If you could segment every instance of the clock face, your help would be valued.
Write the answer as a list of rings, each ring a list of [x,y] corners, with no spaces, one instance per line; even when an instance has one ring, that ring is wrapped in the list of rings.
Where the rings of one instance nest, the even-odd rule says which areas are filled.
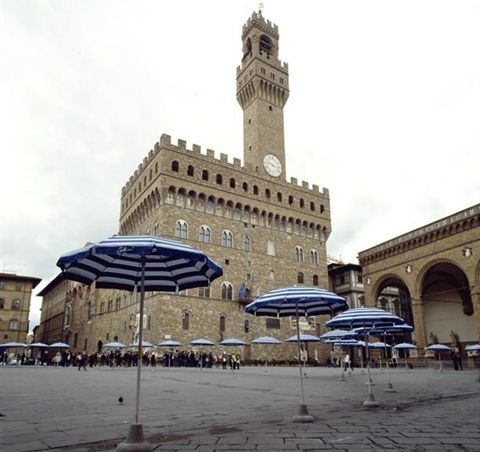
[[[271,154],[267,154],[264,158],[263,163],[265,169],[268,174],[274,177],[279,177],[282,172],[282,165],[280,161],[275,155]]]

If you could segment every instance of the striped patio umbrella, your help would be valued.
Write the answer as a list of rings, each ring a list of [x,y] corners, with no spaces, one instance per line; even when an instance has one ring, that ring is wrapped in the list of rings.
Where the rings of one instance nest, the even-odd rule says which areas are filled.
[[[102,346],[102,348],[106,349],[111,348],[117,349],[126,348],[126,345],[122,343],[115,341],[113,342],[107,343]]]
[[[69,344],[68,344],[61,342],[56,342],[49,345],[50,348],[68,348],[70,347]]]
[[[452,350],[451,348],[446,345],[442,344],[433,344],[429,346],[428,345],[427,350],[436,352],[437,354],[438,359],[439,363],[439,371],[443,373],[443,364],[441,356],[442,351],[443,352],[451,352]]]
[[[228,346],[242,346],[247,344],[247,343],[239,339],[233,338],[229,338],[219,342],[219,345]]]
[[[201,338],[199,339],[197,339],[190,342],[190,345],[197,346],[214,346],[215,344],[214,342],[207,339]]]
[[[480,344],[471,344],[473,345],[468,345],[465,347],[465,351],[480,351]]]
[[[167,341],[160,342],[158,345],[158,346],[163,347],[176,347],[181,346],[181,343],[177,341],[171,340],[165,340]]]
[[[413,344],[404,342],[402,343],[400,343],[393,346],[393,349],[400,350],[413,350],[418,348]],[[407,353],[405,353],[404,356],[405,365],[405,369],[408,371],[408,362]]]
[[[325,333],[320,336],[320,339],[323,341],[331,340],[332,339],[334,340],[343,338],[348,337],[352,337],[356,335],[349,331],[341,329],[337,329]]]
[[[328,314],[332,316],[339,312],[345,311],[348,307],[345,298],[339,296],[327,290],[315,287],[298,287],[294,286],[270,291],[259,297],[245,307],[246,312],[256,316],[284,317],[295,316],[296,320],[297,334],[297,354],[299,366],[301,397],[301,401],[299,409],[299,414],[293,417],[293,422],[312,422],[314,419],[308,412],[305,402],[303,383],[303,373],[301,359],[301,346],[299,322],[300,315],[308,317],[311,316]]]
[[[71,252],[60,257],[57,264],[62,270],[63,277],[89,285],[95,282],[96,288],[119,289],[131,291],[140,291],[139,314],[138,357],[142,356],[144,303],[145,291],[159,291],[176,292],[190,288],[209,286],[211,282],[223,274],[222,268],[202,252],[185,243],[152,236],[113,236],[113,237]],[[139,413],[141,365],[137,365],[135,422],[130,427],[128,438],[122,445],[135,444],[143,448],[151,450],[151,446],[144,439],[142,425],[138,423]]]
[[[326,326],[330,328],[361,328],[361,334],[365,334],[366,338],[365,342],[368,343],[368,336],[371,329],[383,327],[388,327],[406,324],[403,319],[385,310],[378,308],[359,307],[343,312],[326,322]],[[370,360],[368,351],[369,347],[366,347],[368,383],[368,392],[367,399],[363,402],[364,406],[373,407],[378,407],[379,403],[375,399],[374,395],[371,388],[372,384],[370,373]],[[387,372],[387,378],[388,380],[386,392],[393,392],[394,390],[390,380],[389,372]]]
[[[299,336],[295,335],[290,337],[285,340],[285,342],[299,342],[297,341],[304,342],[318,342],[322,340],[318,337],[313,335],[302,333],[301,332]]]
[[[40,348],[46,348],[50,347],[46,344],[39,342],[35,343],[28,344],[29,349],[30,348],[35,348],[33,347]]]
[[[0,344],[0,348],[20,348],[28,346],[26,345],[28,344],[17,342],[10,342],[6,343]]]
[[[266,345],[277,345],[281,344],[281,341],[273,337],[267,336],[262,336],[264,337],[259,337],[251,341],[251,344]],[[268,366],[268,359],[265,359],[265,365]],[[268,375],[268,370],[265,370],[265,375]]]
[[[273,337],[265,336],[264,337],[260,337],[255,339],[250,342],[253,344],[259,344],[272,345],[276,345],[281,344],[281,341]]]

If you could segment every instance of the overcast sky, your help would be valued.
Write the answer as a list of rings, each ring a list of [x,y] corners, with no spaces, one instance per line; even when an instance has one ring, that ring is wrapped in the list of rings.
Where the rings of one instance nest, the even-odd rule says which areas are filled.
[[[208,149],[243,159],[242,111],[235,98],[235,71],[242,58],[241,27],[258,5],[258,1],[198,1],[0,0],[0,109],[2,270],[45,279],[39,288],[58,273],[55,264],[60,254],[117,233],[121,188],[163,132]],[[287,175],[330,189],[333,232],[326,247],[329,255],[356,263],[357,252],[478,203],[480,190],[479,164],[480,126],[480,1],[348,1],[264,0],[264,16],[280,26],[280,59],[289,63],[291,92],[285,111]],[[39,323],[40,298],[33,298],[30,328]]]

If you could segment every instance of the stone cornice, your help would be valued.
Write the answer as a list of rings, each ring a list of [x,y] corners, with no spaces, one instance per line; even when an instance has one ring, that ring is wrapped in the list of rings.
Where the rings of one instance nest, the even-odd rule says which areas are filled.
[[[478,204],[449,216],[414,230],[368,249],[360,252],[358,256],[359,261],[362,266],[375,262],[383,260],[393,255],[400,254],[404,252],[464,231],[476,227],[480,227],[480,204]]]

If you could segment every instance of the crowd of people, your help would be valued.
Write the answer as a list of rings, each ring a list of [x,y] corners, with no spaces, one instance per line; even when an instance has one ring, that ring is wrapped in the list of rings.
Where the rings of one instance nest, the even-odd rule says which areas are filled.
[[[66,367],[75,367],[79,370],[95,367],[136,367],[138,363],[138,352],[134,350],[106,350],[88,355],[85,351],[73,353],[68,350],[52,351],[41,349],[36,351],[19,354],[9,353],[6,350],[0,353],[0,364]],[[241,360],[240,354],[236,353],[227,354],[224,350],[220,354],[192,351],[167,350],[162,353],[156,353],[155,351],[145,350],[141,359],[143,366],[187,367],[202,368],[217,368],[237,370],[240,368]]]

